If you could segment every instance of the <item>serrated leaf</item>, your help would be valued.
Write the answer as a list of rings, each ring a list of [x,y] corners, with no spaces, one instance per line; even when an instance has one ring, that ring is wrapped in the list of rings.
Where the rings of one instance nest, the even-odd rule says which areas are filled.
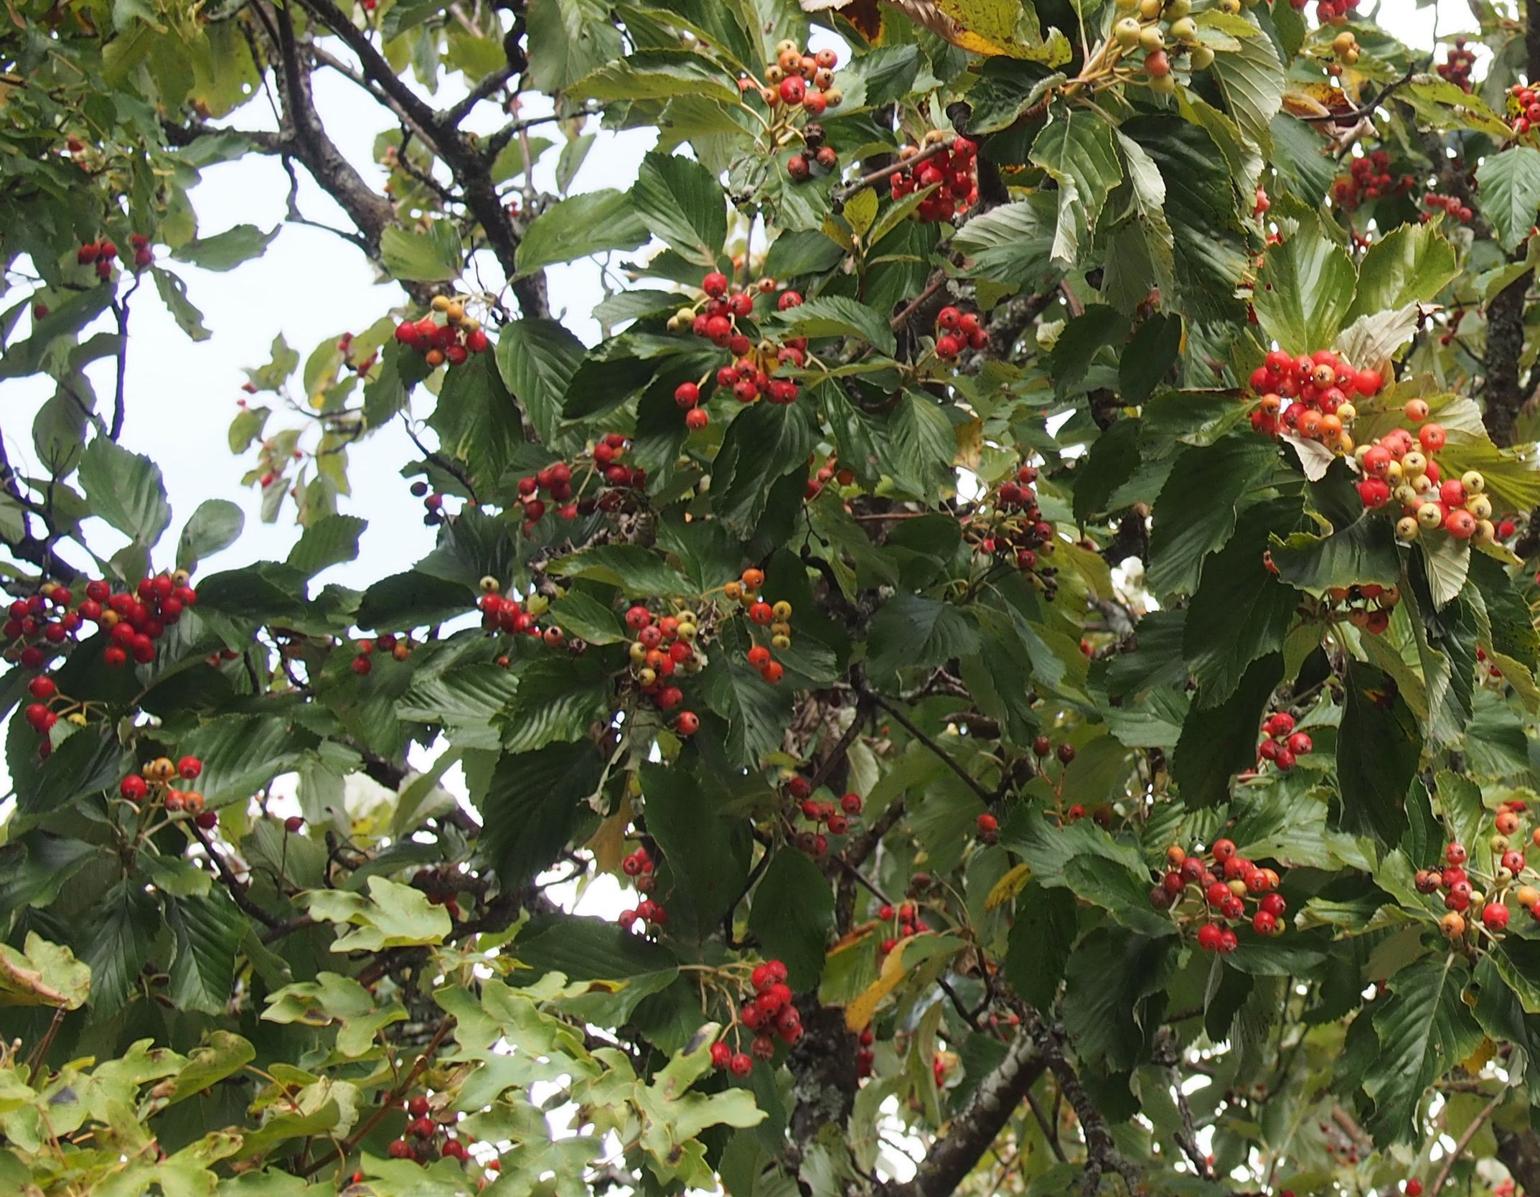
[[[654,152],[645,155],[630,193],[636,217],[656,236],[689,261],[706,268],[714,267],[726,236],[726,198],[715,176],[697,161],[685,157]]]
[[[450,919],[443,907],[432,905],[424,891],[375,875],[367,879],[368,896],[352,891],[336,890],[313,890],[305,896],[308,911],[314,919],[352,927],[330,944],[332,952],[379,951],[386,948],[437,944],[447,937],[451,929]]]
[[[186,242],[172,250],[171,256],[175,259],[212,271],[227,271],[250,259],[260,256],[277,235],[278,227],[266,233],[252,224],[238,224],[219,233]]]
[[[174,934],[176,949],[170,972],[170,996],[177,1008],[213,1014],[224,1014],[233,995],[236,958],[248,927],[246,918],[222,890],[215,890],[207,897],[186,897],[167,904],[167,920]]]
[[[548,445],[557,437],[561,421],[562,406],[571,381],[587,351],[582,342],[557,321],[528,318],[507,323],[499,331],[495,354],[496,362],[504,384],[521,406],[543,442]],[[670,296],[670,309],[678,306],[678,296]]]
[[[628,194],[610,188],[571,196],[546,209],[529,225],[517,251],[518,275],[527,276],[553,264],[571,261],[605,250],[632,250],[644,245],[649,237],[649,231]]]
[[[1046,170],[1059,186],[1057,217],[1050,257],[1057,264],[1070,268],[1077,263],[1083,248],[1089,248],[1103,204],[1124,176],[1111,126],[1098,112],[1080,108],[1054,109],[1050,123],[1039,133],[1032,146],[1031,161]]]
[[[796,307],[777,313],[776,323],[791,335],[818,338],[842,336],[855,338],[863,344],[869,345],[885,356],[891,356],[897,344],[888,321],[872,308],[855,300],[840,296],[831,296],[811,299]]]
[[[1347,831],[1376,835],[1385,845],[1398,842],[1406,825],[1405,796],[1417,769],[1423,739],[1414,718],[1391,677],[1369,665],[1350,659],[1344,686],[1345,696],[1344,712],[1337,738],[1336,772],[1342,799],[1342,824]]]
[[[1477,168],[1476,176],[1481,212],[1497,234],[1498,242],[1507,253],[1513,253],[1528,236],[1540,210],[1540,150],[1521,145],[1488,155]]]
[[[1356,284],[1355,266],[1344,250],[1326,237],[1314,221],[1304,221],[1293,235],[1267,249],[1253,295],[1253,305],[1264,333],[1277,340],[1285,352],[1300,354],[1333,344],[1353,304]]]
[[[226,500],[210,499],[200,504],[184,527],[179,538],[176,559],[179,568],[194,570],[202,558],[229,546],[238,538],[244,525],[244,516],[238,506]]]
[[[170,523],[171,513],[159,467],[148,458],[123,448],[102,435],[97,435],[87,446],[81,458],[79,476],[94,515],[101,517],[114,528],[146,546],[154,546]]]
[[[1238,48],[1218,50],[1210,70],[1219,81],[1232,115],[1246,135],[1264,152],[1271,148],[1270,124],[1282,105],[1285,73],[1271,39],[1264,35],[1238,39]]]
[[[1359,264],[1357,291],[1347,316],[1350,320],[1380,312],[1432,301],[1458,271],[1454,249],[1432,224],[1403,224],[1373,243]]]
[[[449,221],[436,221],[426,233],[415,233],[394,225],[383,230],[380,239],[381,262],[396,278],[406,281],[429,282],[444,282],[456,278],[462,269],[462,248],[459,234]]]

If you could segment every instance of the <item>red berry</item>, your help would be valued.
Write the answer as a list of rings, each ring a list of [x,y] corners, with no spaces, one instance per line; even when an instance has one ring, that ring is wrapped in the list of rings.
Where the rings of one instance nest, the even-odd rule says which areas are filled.
[[[296,815],[285,818],[284,825],[286,832],[293,834],[302,831],[304,825],[304,821],[302,817]]]
[[[747,1053],[737,1052],[731,1056],[728,1067],[733,1075],[739,1077],[747,1077],[752,1070],[753,1061]]]
[[[714,271],[705,275],[701,284],[702,289],[709,297],[718,298],[726,294],[729,286],[729,279],[720,272]]]
[[[178,760],[177,767],[178,775],[185,780],[194,780],[201,774],[202,762],[197,756],[185,755]]]

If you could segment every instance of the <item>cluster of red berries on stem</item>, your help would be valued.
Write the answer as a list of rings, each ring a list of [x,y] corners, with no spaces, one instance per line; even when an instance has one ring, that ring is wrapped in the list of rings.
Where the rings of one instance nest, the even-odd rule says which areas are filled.
[[[1443,210],[1452,220],[1466,225],[1473,219],[1473,211],[1468,205],[1464,204],[1458,196],[1429,192],[1423,196],[1423,205],[1430,210],[1421,214],[1421,222],[1425,223],[1432,219],[1432,211]]]
[[[822,465],[818,466],[806,484],[804,498],[809,501],[817,497],[830,482],[836,482],[842,486],[847,486],[855,481],[855,473],[847,468],[840,467],[835,457],[831,455]]]
[[[905,901],[896,906],[884,902],[877,911],[879,923],[887,924],[888,933],[879,941],[877,947],[877,958],[879,963],[899,946],[899,942],[930,930],[929,926],[920,914],[915,902]]]
[[[1457,85],[1467,92],[1471,91],[1471,81],[1470,74],[1476,60],[1475,53],[1468,49],[1466,37],[1455,37],[1453,46],[1446,49],[1446,60],[1436,66],[1437,73],[1444,79]]]
[[[791,154],[786,163],[787,174],[795,183],[812,178],[815,165],[826,172],[837,167],[838,158],[833,148],[824,143],[823,128],[816,122],[828,109],[839,107],[844,95],[836,85],[837,52],[829,48],[813,51],[799,47],[795,41],[784,40],[775,45],[776,61],[764,69],[762,86],[746,74],[738,79],[740,94],[756,91],[765,105],[771,109],[772,119],[767,130],[773,147],[796,137],[795,129],[798,118],[805,120],[802,130],[804,149]]]
[[[798,1042],[804,1033],[800,1015],[793,1002],[793,994],[786,982],[787,968],[781,960],[771,959],[756,965],[749,975],[754,994],[742,1002],[734,1020],[753,1034],[749,1053],[734,1049],[725,1038],[717,1040],[711,1047],[711,1059],[714,1066],[741,1078],[751,1073],[754,1060],[768,1061],[775,1055],[776,1038],[789,1047]]]
[[[463,1162],[470,1158],[470,1143],[449,1135],[445,1127],[431,1116],[431,1107],[427,1097],[420,1094],[412,1097],[403,1104],[408,1120],[401,1137],[391,1142],[386,1150],[391,1159],[410,1160],[426,1165],[439,1158],[454,1159]]]
[[[778,684],[784,675],[784,665],[774,657],[774,652],[790,648],[792,641],[791,617],[793,613],[792,605],[784,600],[771,603],[760,596],[766,577],[761,569],[750,567],[743,571],[738,580],[727,582],[723,588],[724,597],[739,604],[744,609],[751,624],[768,632],[768,643],[755,643],[747,650],[746,659],[768,684]]]
[[[944,131],[932,130],[923,140],[924,148],[908,144],[899,148],[899,160],[910,165],[892,175],[890,185],[892,197],[896,200],[918,192],[929,191],[914,213],[919,220],[932,223],[951,220],[957,213],[973,206],[978,198],[977,160],[978,144],[969,138],[959,135],[948,140]]]
[[[1513,84],[1509,90],[1508,111],[1511,127],[1515,135],[1523,137],[1540,125],[1540,91],[1525,84]]]
[[[672,715],[672,727],[677,734],[686,738],[699,730],[700,720],[693,710],[681,709],[685,696],[676,679],[682,674],[695,674],[705,667],[706,659],[696,644],[701,634],[696,612],[685,610],[658,615],[641,603],[634,603],[625,613],[625,624],[635,638],[629,645],[628,654],[633,676],[642,693],[663,713]]]
[[[397,661],[405,661],[411,653],[412,644],[409,636],[384,633],[374,637],[361,638],[353,642],[354,656],[349,665],[353,673],[360,676],[368,675],[373,670],[373,657],[377,654],[387,655]]]
[[[1052,593],[1056,571],[1041,565],[1041,558],[1054,552],[1055,524],[1043,518],[1034,486],[1038,478],[1038,467],[1026,464],[1019,467],[1011,478],[996,487],[987,508],[970,518],[965,529],[965,538],[985,555],[1013,563],[1020,571],[1037,573]]]
[[[799,774],[787,781],[786,792],[795,804],[795,811],[813,826],[796,831],[795,838],[797,848],[813,858],[821,858],[828,853],[828,835],[844,835],[849,832],[852,821],[860,816],[864,805],[862,797],[854,792],[848,792],[841,796],[837,803],[813,798],[811,782]]]
[[[1292,356],[1280,350],[1269,351],[1263,363],[1252,372],[1249,383],[1259,397],[1250,417],[1254,430],[1273,437],[1285,432],[1314,440],[1339,453],[1351,452],[1354,446],[1349,431],[1357,413],[1351,397],[1376,395],[1384,384],[1381,372],[1371,369],[1356,369],[1331,350],[1322,349],[1308,355]]]
[[[875,1061],[875,1055],[872,1049],[875,1041],[875,1035],[871,1026],[866,1026],[860,1033],[858,1039],[858,1046],[855,1056],[856,1071],[858,1080],[864,1080],[872,1075]]]
[[[116,592],[108,581],[96,578],[86,585],[83,598],[77,603],[72,589],[61,584],[46,585],[28,597],[12,601],[0,632],[6,643],[3,657],[29,669],[40,669],[65,652],[86,621],[106,630],[108,643],[101,659],[108,668],[121,668],[131,660],[144,665],[155,659],[155,645],[167,628],[179,621],[184,610],[198,601],[185,571],[142,578],[135,586]]]
[[[175,782],[196,780],[201,774],[203,766],[201,759],[193,755],[185,755],[175,762],[165,757],[155,758],[145,764],[139,772],[126,775],[120,782],[118,789],[120,797],[143,811],[160,805],[168,815],[187,814],[201,830],[212,830],[218,823],[217,813],[205,807],[204,797],[199,791],[180,788]]]
[[[1489,543],[1496,539],[1492,502],[1485,492],[1485,478],[1479,471],[1467,471],[1458,478],[1444,478],[1434,455],[1446,445],[1446,432],[1439,423],[1422,423],[1415,438],[1406,428],[1395,429],[1356,451],[1356,456],[1364,477],[1356,486],[1362,503],[1367,509],[1387,508],[1393,501],[1402,510],[1396,524],[1396,536],[1406,543],[1440,530],[1455,539]],[[1423,400],[1409,400],[1403,410],[1414,423],[1426,420],[1427,406]]]
[[[1441,867],[1418,870],[1413,881],[1418,892],[1430,895],[1442,893],[1446,913],[1441,920],[1441,930],[1450,941],[1460,941],[1476,928],[1478,911],[1480,931],[1496,937],[1506,930],[1510,921],[1509,899],[1540,921],[1540,889],[1524,878],[1535,876],[1528,865],[1521,816],[1527,807],[1523,801],[1505,802],[1494,815],[1494,832],[1487,844],[1491,860],[1490,872],[1478,872],[1466,846],[1457,840],[1445,845]],[[1530,843],[1540,846],[1540,827],[1536,827],[1527,837]],[[1475,887],[1478,883],[1488,887],[1487,893]]]
[[[472,355],[486,352],[491,342],[478,320],[466,314],[463,300],[440,295],[432,300],[432,313],[417,320],[402,321],[396,328],[394,335],[396,342],[419,353],[430,367],[462,364]],[[442,323],[435,316],[442,316]]]
[[[1165,867],[1160,883],[1150,890],[1149,900],[1154,909],[1171,911],[1180,921],[1198,924],[1196,941],[1201,950],[1226,955],[1240,946],[1233,924],[1248,920],[1254,932],[1264,936],[1282,935],[1287,902],[1276,892],[1280,879],[1277,872],[1239,855],[1233,841],[1222,837],[1214,842],[1207,853],[1188,852],[1176,844],[1167,849]]]
[[[425,526],[433,527],[442,524],[447,517],[444,507],[444,497],[440,492],[434,491],[426,481],[419,480],[412,483],[409,489],[413,497],[423,500],[424,511],[423,522]]]
[[[935,324],[937,335],[935,346],[936,356],[944,360],[954,359],[966,348],[982,350],[988,347],[989,334],[982,326],[976,313],[963,311],[954,306],[948,305],[939,310]]]
[[[684,308],[670,318],[668,326],[673,332],[689,328],[695,335],[729,351],[734,360],[699,380],[679,383],[674,394],[676,404],[685,414],[686,425],[693,430],[705,427],[711,422],[701,405],[705,383],[713,377],[718,388],[731,393],[740,403],[751,404],[763,397],[773,403],[788,404],[795,401],[801,389],[796,381],[778,374],[782,369],[800,369],[807,361],[807,338],[797,337],[778,342],[765,336],[756,341],[739,322],[753,318],[756,296],[777,293],[775,279],[763,278],[751,287],[739,289],[720,271],[711,271],[702,278],[703,299],[695,306]],[[784,311],[800,306],[804,299],[796,290],[780,290],[775,302],[777,310]]]
[[[1317,0],[1317,19],[1322,25],[1343,23],[1356,14],[1359,0]],[[1297,10],[1304,10],[1311,0],[1290,0],[1291,6]]]
[[[1308,733],[1295,730],[1295,720],[1291,713],[1280,711],[1268,715],[1261,725],[1263,735],[1257,751],[1259,765],[1270,762],[1281,772],[1292,771],[1298,758],[1313,752],[1313,742]]]
[[[93,266],[98,279],[105,281],[111,277],[114,268],[113,264],[120,252],[118,247],[112,240],[104,238],[97,241],[82,244],[76,252],[77,264]],[[152,264],[153,256],[148,237],[139,233],[130,234],[130,245],[133,252],[133,265],[136,270],[146,268]]]
[[[646,470],[628,465],[622,460],[631,443],[623,434],[610,433],[599,439],[589,454],[570,463],[561,460],[518,480],[517,489],[524,516],[523,530],[528,535],[552,508],[562,521],[569,521],[597,510],[614,511],[624,503],[626,493],[642,489],[646,482]],[[589,480],[598,480],[599,487],[597,495],[588,493]]]
[[[532,595],[524,599],[501,595],[500,584],[496,578],[487,575],[480,580],[481,596],[476,603],[482,617],[482,626],[486,631],[523,635],[540,638],[553,647],[559,647],[565,639],[560,627],[542,628],[537,621],[549,608],[549,600],[541,595]]]
[[[654,932],[667,923],[667,912],[663,905],[646,895],[635,908],[629,908],[621,911],[617,921],[622,928],[629,931],[638,923],[643,924],[644,933]],[[655,863],[644,844],[639,846],[622,859],[622,870],[633,882],[638,892],[647,895],[651,893],[656,880]]]
[[[1336,177],[1332,185],[1332,198],[1336,205],[1351,212],[1363,203],[1408,192],[1415,186],[1415,178],[1409,173],[1391,174],[1389,154],[1381,148],[1354,159],[1350,165],[1348,174]]]

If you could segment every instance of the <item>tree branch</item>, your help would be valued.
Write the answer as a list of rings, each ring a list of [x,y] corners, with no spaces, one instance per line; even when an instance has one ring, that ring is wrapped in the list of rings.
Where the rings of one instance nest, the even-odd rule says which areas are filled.
[[[947,1197],[954,1192],[1008,1123],[1016,1109],[1048,1064],[1033,1037],[1024,1031],[1012,1043],[1001,1063],[983,1079],[968,1107],[934,1143],[912,1180],[889,1188],[890,1197]]]
[[[941,759],[955,775],[965,782],[986,805],[991,804],[993,796],[977,779],[954,759],[939,743],[916,726],[899,708],[879,694],[866,690],[867,695],[879,706],[889,713],[908,733]]]

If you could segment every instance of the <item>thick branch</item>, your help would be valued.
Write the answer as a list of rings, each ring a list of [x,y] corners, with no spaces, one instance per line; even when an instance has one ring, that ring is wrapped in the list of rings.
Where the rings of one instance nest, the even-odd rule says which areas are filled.
[[[1016,1037],[1003,1060],[981,1083],[967,1110],[937,1139],[911,1182],[890,1187],[891,1197],[944,1197],[953,1193],[1004,1128],[1048,1063],[1031,1035],[1024,1032]]]

